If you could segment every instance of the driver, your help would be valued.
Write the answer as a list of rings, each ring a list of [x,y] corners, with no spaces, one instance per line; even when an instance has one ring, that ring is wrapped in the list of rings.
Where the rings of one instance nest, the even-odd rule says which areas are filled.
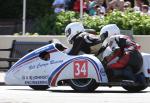
[[[132,40],[128,36],[120,34],[120,30],[117,26],[116,24],[110,24],[103,27],[100,32],[100,37],[102,42],[103,42],[102,46],[100,50],[100,52],[104,51],[107,47],[111,48],[112,52],[109,56],[105,58],[106,64],[106,66],[107,70],[111,70],[113,76],[124,76],[128,79],[126,80],[132,80],[134,83],[136,80],[134,74],[135,74],[139,71],[142,66],[143,62],[142,56],[139,51],[139,45]]]
[[[91,32],[89,29],[87,33],[86,30],[84,28],[83,24],[79,22],[75,22],[68,24],[65,29],[65,34],[69,43],[72,44],[72,47],[68,54],[71,55],[76,55],[80,52],[83,52],[89,54],[96,54],[97,51],[97,54],[99,49],[100,49],[100,46],[97,47],[99,47],[97,50],[95,46],[95,49],[94,46],[101,44],[101,42],[98,36],[97,38],[94,34],[88,32]]]

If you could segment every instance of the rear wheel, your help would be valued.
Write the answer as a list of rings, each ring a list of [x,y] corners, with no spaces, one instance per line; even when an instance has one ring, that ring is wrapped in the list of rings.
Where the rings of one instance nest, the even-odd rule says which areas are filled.
[[[71,79],[69,82],[70,85],[75,91],[80,92],[92,92],[98,87],[98,83],[93,79]]]
[[[29,87],[35,90],[46,90],[50,87],[47,85],[29,85]]]
[[[130,92],[139,92],[147,88],[149,86],[143,85],[139,85],[141,86],[122,86],[124,89]]]
[[[130,92],[139,92],[147,88],[149,84],[149,79],[148,78],[144,78],[145,80],[144,79],[145,82],[135,86],[122,86],[124,89]]]

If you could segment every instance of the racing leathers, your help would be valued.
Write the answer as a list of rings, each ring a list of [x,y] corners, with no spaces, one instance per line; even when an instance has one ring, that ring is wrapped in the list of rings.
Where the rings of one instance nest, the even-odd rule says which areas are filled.
[[[100,39],[93,34],[88,33],[86,32],[82,32],[84,33],[80,33],[73,38],[73,44],[72,42],[73,45],[71,49],[68,54],[71,55],[76,55],[80,52],[83,52],[87,54],[91,54],[91,53],[95,54],[100,48],[101,42]],[[99,48],[97,48],[98,46]]]
[[[120,75],[124,75],[125,76],[129,79],[135,80],[134,76],[131,75],[133,75],[139,71],[142,66],[143,62],[142,56],[139,51],[140,46],[136,43],[130,39],[130,37],[123,35],[113,35],[115,36],[111,36],[107,41],[105,41],[103,48],[105,48],[109,47],[112,51],[111,55],[110,55],[106,57],[105,58],[106,64],[106,68],[111,70],[118,71],[122,71]],[[130,71],[132,72],[129,72]]]

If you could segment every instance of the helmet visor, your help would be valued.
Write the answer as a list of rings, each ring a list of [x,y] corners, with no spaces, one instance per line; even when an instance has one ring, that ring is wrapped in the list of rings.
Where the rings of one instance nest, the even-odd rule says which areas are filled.
[[[101,34],[100,37],[101,41],[103,42],[108,36],[108,32],[106,30],[106,32]]]

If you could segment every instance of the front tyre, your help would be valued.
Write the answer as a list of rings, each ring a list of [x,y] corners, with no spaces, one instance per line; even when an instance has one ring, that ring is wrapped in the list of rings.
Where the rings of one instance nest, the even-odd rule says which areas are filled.
[[[73,79],[69,80],[69,83],[72,88],[76,91],[79,92],[92,92],[98,87],[98,83],[93,79]]]
[[[29,87],[35,90],[46,90],[50,87],[47,85],[29,85]]]

